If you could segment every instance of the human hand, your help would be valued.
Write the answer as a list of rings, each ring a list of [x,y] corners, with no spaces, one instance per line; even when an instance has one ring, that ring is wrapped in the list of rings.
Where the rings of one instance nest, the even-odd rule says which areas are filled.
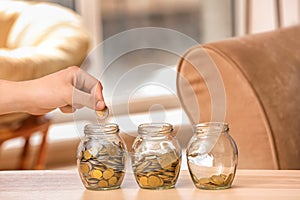
[[[75,110],[85,106],[95,110],[102,110],[105,108],[105,104],[102,92],[102,85],[98,80],[76,66],[73,66],[68,68],[46,76],[41,78],[22,82],[17,82],[19,87],[23,88],[23,91],[18,95],[23,95],[23,100],[20,105],[21,107],[18,111],[22,111],[37,115],[46,113],[57,108],[58,108],[65,113],[70,113],[75,111]]]

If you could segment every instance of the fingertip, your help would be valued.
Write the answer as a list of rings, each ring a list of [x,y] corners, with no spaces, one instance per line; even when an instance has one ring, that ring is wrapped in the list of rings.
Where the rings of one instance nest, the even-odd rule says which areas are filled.
[[[103,110],[106,106],[104,102],[105,101],[98,101],[96,104],[96,110]]]

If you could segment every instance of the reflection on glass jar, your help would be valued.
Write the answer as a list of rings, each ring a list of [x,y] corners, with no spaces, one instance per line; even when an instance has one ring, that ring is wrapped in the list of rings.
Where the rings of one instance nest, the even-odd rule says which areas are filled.
[[[165,123],[151,123],[147,124],[143,124],[139,125],[138,130],[138,136],[133,143],[132,162],[133,171],[137,182],[140,187],[146,189],[167,189],[175,187],[178,177],[180,171],[181,159],[181,148],[176,138],[173,134],[173,128],[171,124]]]
[[[94,190],[104,190],[115,189],[119,188],[123,180],[125,173],[126,153],[126,149],[122,140],[119,135],[119,128],[117,124],[104,124],[94,125],[88,124],[90,125],[86,125],[84,130],[85,136],[79,145],[77,153],[77,163],[79,174],[84,185],[87,189]]]
[[[187,162],[190,174],[195,186],[201,189],[221,189],[230,188],[232,184],[235,174],[237,165],[238,157],[238,152],[237,147],[233,139],[229,134],[229,128],[227,123],[212,122],[206,123],[198,124],[194,126],[194,134],[190,141],[188,145],[186,154],[187,156]]]

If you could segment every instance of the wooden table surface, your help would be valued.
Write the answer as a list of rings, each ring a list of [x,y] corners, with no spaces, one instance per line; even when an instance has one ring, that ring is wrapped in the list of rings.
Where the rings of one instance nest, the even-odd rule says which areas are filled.
[[[155,191],[151,190],[140,189],[136,183],[132,174],[129,171],[126,175],[121,189],[106,191],[90,191],[85,189],[82,184],[76,170],[42,171],[0,171],[0,200],[21,199],[46,199],[57,200],[61,199],[68,200],[85,200],[83,199],[94,200],[106,199],[113,200],[123,199],[138,200],[174,200],[185,199],[183,200],[196,199],[202,200],[211,199],[219,200],[228,199],[249,199],[253,200],[260,199],[271,199],[300,200],[300,170],[238,170],[232,188],[228,189],[215,191],[209,190],[202,190],[195,188],[187,171],[182,169],[175,189],[171,189]]]

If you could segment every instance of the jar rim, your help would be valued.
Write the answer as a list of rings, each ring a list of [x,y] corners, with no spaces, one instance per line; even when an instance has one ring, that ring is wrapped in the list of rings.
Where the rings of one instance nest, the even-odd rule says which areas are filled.
[[[194,125],[194,132],[200,134],[217,134],[230,131],[229,130],[229,126],[228,123],[224,122],[202,122],[204,123],[199,123]]]
[[[157,123],[144,123],[139,125],[138,128],[138,133],[142,135],[159,135],[163,135],[171,133],[173,130],[173,125],[169,123],[163,123],[165,122],[159,123],[159,122]]]
[[[98,134],[114,134],[119,132],[119,126],[117,124],[113,123],[101,123],[97,124],[89,124],[85,125],[84,130],[85,134],[91,135]]]

